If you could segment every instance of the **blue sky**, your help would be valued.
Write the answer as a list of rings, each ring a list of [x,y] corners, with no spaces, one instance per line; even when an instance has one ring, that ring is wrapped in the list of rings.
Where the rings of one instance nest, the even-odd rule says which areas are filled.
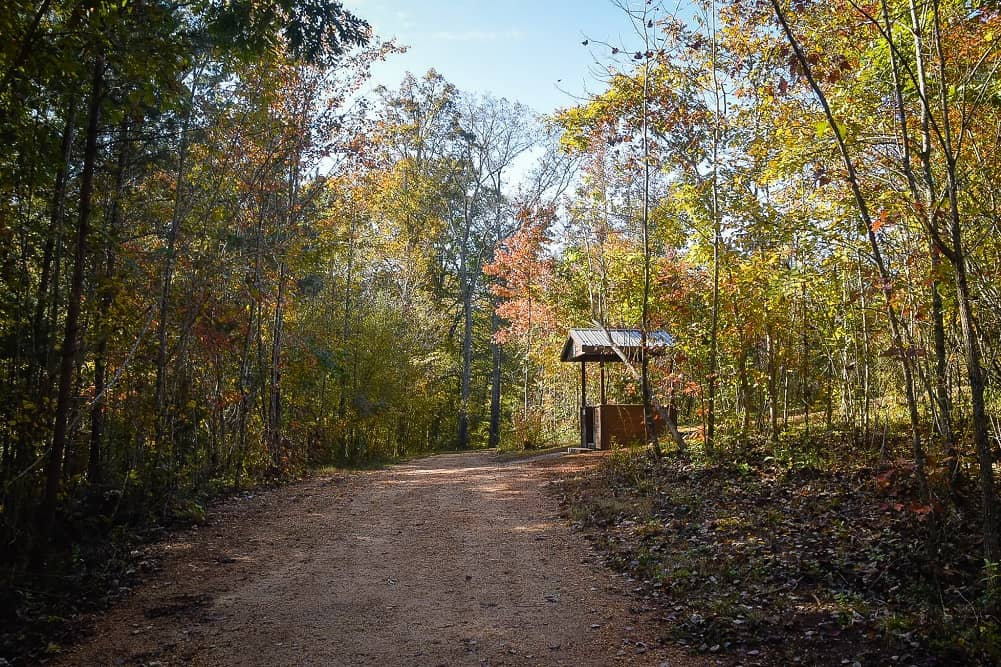
[[[600,90],[601,86],[590,73],[595,63],[595,54],[580,43],[587,38],[619,43],[619,35],[629,36],[630,30],[627,18],[607,0],[467,0],[463,1],[431,0],[344,0],[345,7],[370,22],[380,37],[397,37],[399,42],[410,47],[407,53],[394,56],[374,69],[374,83],[394,88],[408,70],[418,76],[433,67],[462,90],[485,93],[520,101],[542,114],[574,104],[573,95],[581,96],[587,90]]]

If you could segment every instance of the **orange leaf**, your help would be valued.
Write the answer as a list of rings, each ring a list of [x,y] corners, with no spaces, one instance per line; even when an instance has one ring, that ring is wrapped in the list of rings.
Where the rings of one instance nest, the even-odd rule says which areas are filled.
[[[871,224],[871,230],[873,233],[877,232],[887,223],[888,219],[889,212],[884,209],[881,213],[878,219]]]

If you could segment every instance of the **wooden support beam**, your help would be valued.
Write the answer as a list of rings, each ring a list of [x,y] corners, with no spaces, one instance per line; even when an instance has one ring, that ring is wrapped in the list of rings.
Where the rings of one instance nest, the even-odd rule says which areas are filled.
[[[587,408],[586,377],[586,362],[582,361],[580,365],[581,367],[581,391],[580,414],[581,446],[585,448],[588,446],[587,437]]]
[[[600,405],[604,405],[607,403],[606,394],[606,384],[605,363],[602,361],[599,366],[600,370]]]

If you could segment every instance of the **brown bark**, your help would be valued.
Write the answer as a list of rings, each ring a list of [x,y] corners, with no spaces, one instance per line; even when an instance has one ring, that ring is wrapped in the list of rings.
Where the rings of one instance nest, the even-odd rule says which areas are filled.
[[[939,270],[940,257],[934,240],[938,235],[938,225],[935,213],[936,186],[931,163],[931,136],[922,40],[921,29],[914,0],[910,3],[911,29],[913,36],[916,76],[919,96],[922,101],[920,122],[921,132],[921,145],[918,155],[924,177],[923,193],[911,164],[910,138],[903,89],[900,79],[897,50],[891,46],[889,51],[896,108],[900,131],[901,166],[907,180],[910,193],[917,208],[924,212],[924,224],[928,239],[929,258],[932,279],[930,289],[935,360],[934,384],[932,399],[935,409],[935,426],[944,441],[951,468],[951,485],[955,484],[958,478],[958,455],[952,429],[951,406],[946,385],[947,360],[945,346],[943,301],[940,289]],[[885,28],[884,37],[892,42],[893,26],[886,0],[882,0],[881,5]]]
[[[995,564],[1001,556],[1001,541],[998,534],[998,512],[993,469],[994,459],[989,438],[989,427],[985,399],[985,381],[972,306],[973,296],[969,283],[965,241],[963,237],[959,203],[958,155],[953,143],[947,88],[945,57],[942,47],[938,3],[933,1],[933,25],[939,77],[942,120],[942,145],[945,161],[949,210],[948,228],[951,245],[947,254],[954,267],[958,309],[971,398],[974,443],[979,463],[985,560]]]
[[[91,428],[90,447],[88,459],[88,481],[92,484],[100,483],[102,476],[101,461],[106,399],[104,398],[109,324],[108,319],[115,293],[113,282],[115,278],[117,237],[121,225],[123,184],[127,157],[128,123],[124,121],[120,124],[118,140],[118,156],[116,168],[113,201],[108,221],[104,253],[105,263],[99,286],[100,300],[95,329],[98,333],[94,362],[94,387],[95,397],[91,415]]]
[[[67,177],[75,132],[76,100],[72,96],[67,103],[66,120],[60,146],[61,160],[57,169],[53,193],[52,208],[50,214],[50,229],[44,245],[41,272],[36,297],[36,302],[32,328],[37,370],[41,376],[46,372],[50,350],[48,342],[51,323],[46,321],[45,313],[49,298],[50,286],[57,290],[58,286],[53,280],[53,266],[57,241],[63,234],[63,221],[65,209]]]
[[[53,522],[61,484],[63,455],[66,447],[72,399],[73,379],[78,347],[79,327],[87,256],[95,167],[98,149],[98,138],[104,79],[105,60],[102,53],[95,60],[91,87],[86,134],[86,142],[81,176],[79,213],[74,245],[73,269],[68,298],[64,335],[60,359],[54,433],[52,444],[47,457],[44,493],[39,514],[39,539],[36,551],[37,558],[44,557]]]
[[[183,216],[185,181],[190,122],[194,111],[194,105],[200,71],[196,69],[189,93],[188,103],[181,129],[175,183],[175,195],[171,220],[166,239],[166,254],[160,288],[158,315],[157,337],[158,343],[154,403],[154,410],[156,418],[156,448],[157,456],[161,455],[164,448],[164,439],[170,429],[168,424],[167,387],[168,325],[172,283],[176,262],[176,246],[180,235]]]
[[[492,340],[490,345],[492,362],[490,394],[490,419],[488,447],[499,447],[500,439],[501,405],[501,377],[502,355],[501,345]],[[495,311],[491,316],[492,333],[496,334],[499,327],[499,318]]]

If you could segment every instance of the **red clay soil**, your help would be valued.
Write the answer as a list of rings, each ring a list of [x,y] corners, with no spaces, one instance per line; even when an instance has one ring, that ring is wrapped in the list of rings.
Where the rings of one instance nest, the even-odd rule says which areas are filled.
[[[484,453],[438,455],[379,471],[329,475],[251,497],[232,499],[214,509],[207,524],[178,534],[151,549],[163,565],[117,607],[93,620],[93,635],[60,658],[57,664],[82,665],[693,665],[703,661],[658,643],[657,622],[625,592],[628,582],[601,566],[584,537],[570,532],[558,514],[557,500],[543,488],[551,479],[589,462],[585,456],[504,462]]]

